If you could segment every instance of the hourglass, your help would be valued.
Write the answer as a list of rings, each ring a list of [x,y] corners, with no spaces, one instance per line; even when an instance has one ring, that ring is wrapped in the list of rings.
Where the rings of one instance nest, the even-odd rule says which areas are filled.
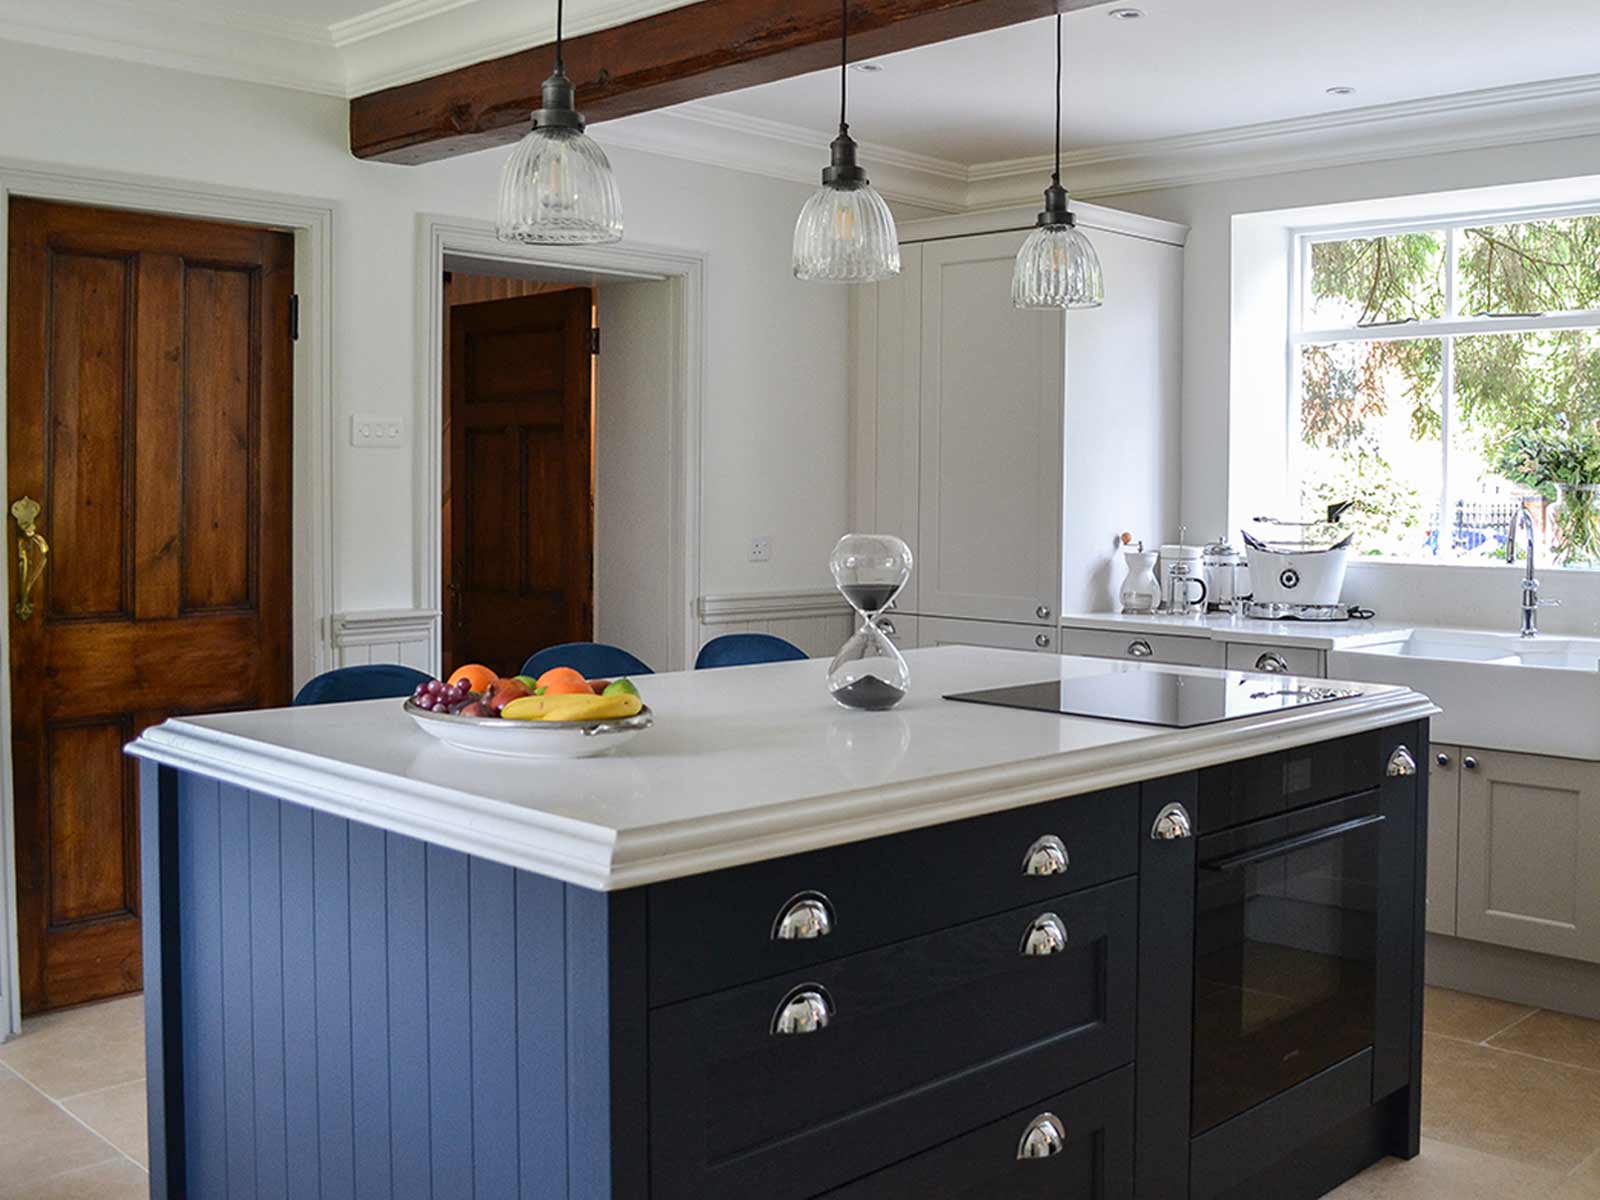
[[[912,552],[903,540],[888,534],[848,534],[838,542],[830,558],[830,569],[837,586],[860,619],[859,627],[834,658],[829,670],[828,685],[832,698],[845,707],[872,710],[890,709],[904,697],[909,686],[909,666],[878,624],[878,618],[905,586],[912,569]]]

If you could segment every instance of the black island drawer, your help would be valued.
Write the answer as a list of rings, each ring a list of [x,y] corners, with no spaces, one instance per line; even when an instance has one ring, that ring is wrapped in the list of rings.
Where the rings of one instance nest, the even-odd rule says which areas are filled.
[[[1021,1110],[909,1160],[826,1194],[823,1200],[1128,1200],[1133,1194],[1134,1068],[1127,1067]]]
[[[818,1195],[987,1124],[1031,1097],[1046,1097],[1124,1065],[1133,1059],[1137,905],[1137,881],[1129,879],[1073,893],[752,985],[655,1010],[650,1017],[650,1060],[652,1197],[662,1198],[797,1200]]]
[[[659,1006],[838,958],[1056,895],[1134,874],[1138,859],[1138,792],[1128,786],[668,882],[649,888],[650,1005]],[[784,915],[808,903],[822,908],[829,931],[823,936],[780,938]],[[816,934],[801,921],[788,932]]]
[[[1199,774],[1197,832],[1204,834],[1377,787],[1385,774],[1379,730],[1331,740],[1201,769]]]

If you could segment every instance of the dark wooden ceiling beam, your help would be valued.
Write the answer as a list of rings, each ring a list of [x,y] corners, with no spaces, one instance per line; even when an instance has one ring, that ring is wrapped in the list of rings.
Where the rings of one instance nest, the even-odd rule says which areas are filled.
[[[838,60],[839,14],[837,0],[699,0],[686,6],[567,40],[565,51],[566,69],[577,85],[579,106],[591,122],[620,117],[824,69]],[[431,161],[514,141],[525,132],[531,110],[538,106],[540,84],[553,67],[553,47],[546,45],[359,97],[350,106],[350,149],[359,158],[409,164]],[[1057,0],[853,0],[850,11],[850,59],[866,59],[1048,16],[1057,11]],[[1061,11],[1102,6],[1112,0],[1059,0]]]

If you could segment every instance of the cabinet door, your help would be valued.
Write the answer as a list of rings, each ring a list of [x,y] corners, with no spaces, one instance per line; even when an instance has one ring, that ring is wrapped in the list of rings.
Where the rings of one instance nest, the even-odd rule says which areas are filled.
[[[1063,612],[1114,612],[1125,568],[1111,541],[1120,530],[1129,530],[1151,543],[1177,532],[1179,517],[1178,461],[1181,412],[1182,247],[1094,228],[1086,231],[1095,246],[1105,272],[1106,294],[1103,307],[1068,313],[1064,434],[1064,477],[1071,501],[1063,531]],[[1207,536],[1221,531],[1210,528],[1190,530]]]
[[[893,644],[902,651],[918,648],[920,644],[920,617],[895,613],[890,613],[880,620],[879,624]]]
[[[1461,762],[1457,932],[1462,937],[1600,963],[1600,806],[1600,764],[1540,756],[1463,748]]]
[[[919,573],[917,611],[931,615],[1045,624],[1055,619],[1061,588],[1062,427],[1065,379],[1065,314],[1016,310],[1010,302],[1010,284],[1015,256],[1025,235],[1019,232],[932,242],[923,247],[919,500]]]
[[[1430,747],[1429,821],[1427,835],[1427,894],[1426,927],[1429,932],[1450,935],[1457,934],[1457,864],[1460,809],[1461,747],[1434,743]]]
[[[902,245],[902,274],[877,284],[851,289],[853,356],[852,382],[851,521],[855,531],[892,533],[906,541],[920,560],[917,521],[922,302],[922,245]],[[916,612],[920,571],[916,569],[898,601],[899,608]]]
[[[1052,652],[1057,650],[1058,630],[1039,626],[931,617],[921,617],[918,621],[918,647],[925,648],[947,645],[955,645]]]

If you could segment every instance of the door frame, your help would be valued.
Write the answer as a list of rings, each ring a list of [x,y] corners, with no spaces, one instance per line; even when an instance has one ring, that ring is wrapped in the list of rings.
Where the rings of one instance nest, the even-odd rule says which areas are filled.
[[[292,555],[292,659],[296,683],[326,669],[334,661],[328,638],[335,583],[332,464],[334,387],[333,338],[333,236],[338,204],[330,200],[115,172],[85,171],[0,157],[0,332],[7,327],[10,199],[16,197],[277,228],[291,231],[295,242],[295,291],[300,297],[300,337],[293,345],[293,537],[311,551]],[[9,620],[0,621],[0,653],[8,667],[0,676],[0,1042],[21,1030],[11,718]],[[8,496],[5,422],[0,422],[0,496]],[[10,607],[9,541],[0,541],[8,549],[0,575],[0,604]],[[6,400],[6,338],[0,333],[0,413]]]
[[[702,436],[701,421],[705,326],[704,309],[706,259],[701,252],[638,243],[586,246],[531,246],[500,241],[492,222],[428,213],[420,214],[417,263],[419,407],[414,472],[423,485],[413,489],[416,606],[431,615],[431,651],[436,672],[442,643],[442,432],[444,407],[443,348],[447,330],[443,290],[444,270],[495,266],[544,267],[569,275],[580,271],[599,281],[637,282],[664,281],[674,285],[671,338],[675,344],[671,391],[669,493],[664,499],[670,536],[668,551],[669,652],[666,670],[685,669],[696,645],[696,608],[700,585]],[[602,600],[597,594],[593,613],[598,622]]]

